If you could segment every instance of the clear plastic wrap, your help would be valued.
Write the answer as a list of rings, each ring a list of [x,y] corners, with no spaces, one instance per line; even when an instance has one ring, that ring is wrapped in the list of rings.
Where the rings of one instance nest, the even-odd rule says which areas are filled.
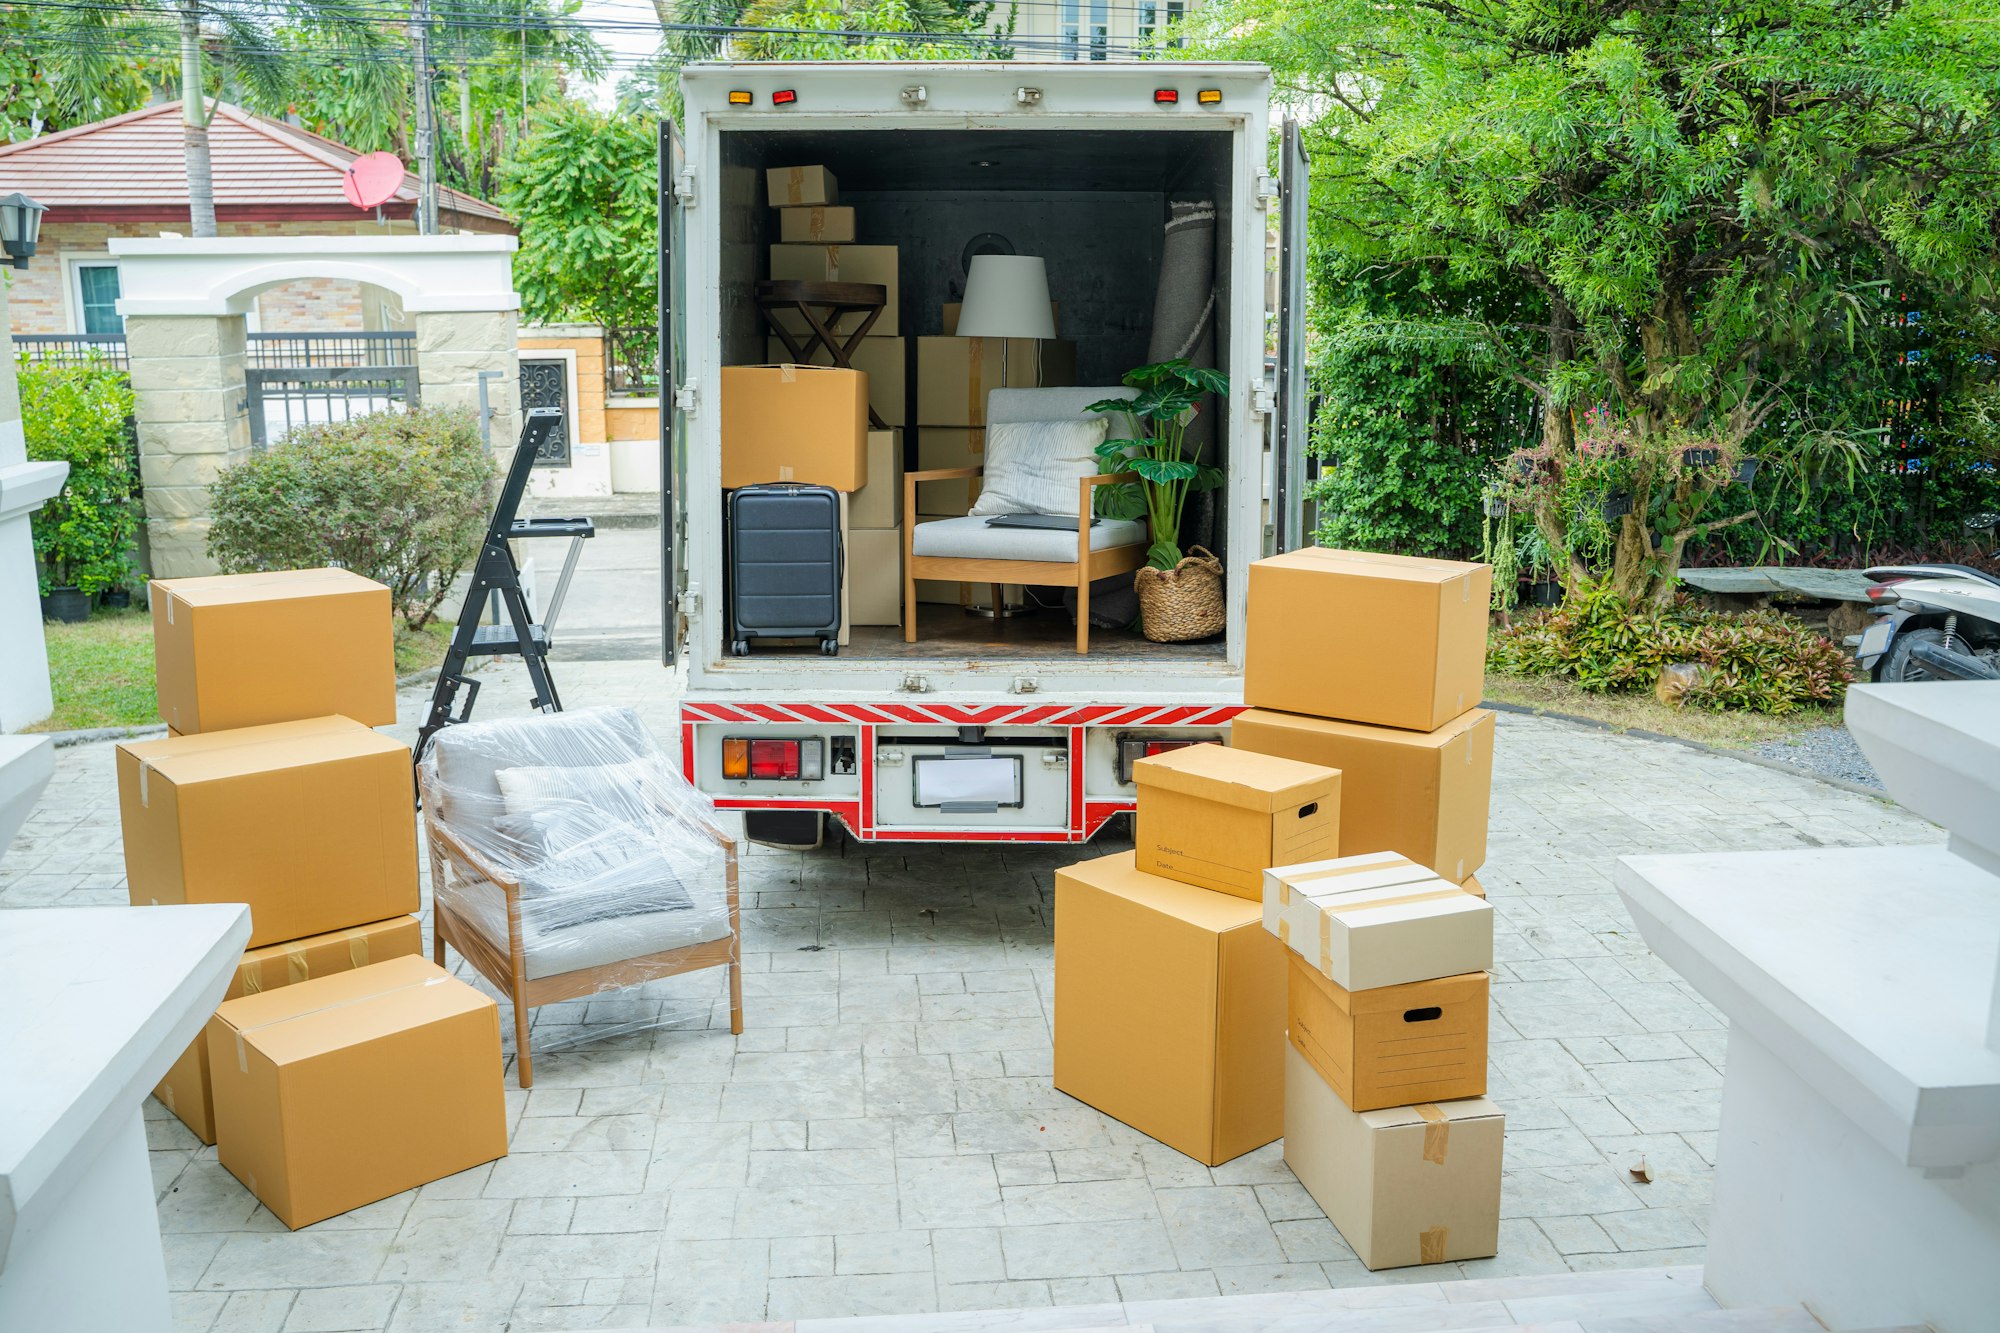
[[[707,1026],[717,974],[674,987],[659,979],[739,960],[733,933],[736,910],[734,845],[718,828],[713,805],[686,782],[631,709],[604,708],[453,725],[438,731],[419,767],[439,935],[505,994],[524,994],[530,1007],[580,1000],[611,990],[642,989],[584,1010],[569,1004],[544,1019],[552,1039],[533,1042],[542,1051],[658,1025]]]

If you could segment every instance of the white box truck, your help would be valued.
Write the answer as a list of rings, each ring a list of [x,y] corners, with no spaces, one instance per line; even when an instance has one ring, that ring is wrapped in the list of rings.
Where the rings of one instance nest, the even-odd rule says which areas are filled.
[[[684,70],[685,123],[660,126],[664,664],[687,673],[680,718],[685,773],[721,807],[743,809],[753,839],[811,846],[829,815],[861,841],[1082,842],[1135,802],[1130,762],[1164,747],[1223,738],[1240,707],[1247,566],[1261,555],[1306,544],[1303,319],[1306,162],[1292,122],[1272,141],[1269,70],[1236,63],[718,63]],[[1233,389],[1214,409],[1210,455],[1227,474],[1182,530],[1220,555],[1226,568],[1227,633],[1205,643],[1156,645],[1126,630],[1099,630],[1080,654],[1058,593],[1029,589],[1036,615],[974,614],[950,595],[923,604],[914,643],[896,626],[855,626],[835,657],[814,646],[730,651],[719,385],[723,366],[771,362],[770,331],[754,298],[781,225],[765,194],[769,169],[824,167],[855,214],[856,243],[897,247],[897,345],[872,352],[903,355],[910,382],[897,448],[913,470],[969,423],[919,421],[918,341],[946,334],[944,305],[959,298],[971,255],[1006,253],[1043,256],[1064,342],[1074,348],[1073,385],[1123,397],[1122,372],[1147,362],[1170,205],[1208,203],[1214,212],[1212,351]],[[877,537],[868,560],[901,546]],[[992,602],[983,584],[962,600]]]

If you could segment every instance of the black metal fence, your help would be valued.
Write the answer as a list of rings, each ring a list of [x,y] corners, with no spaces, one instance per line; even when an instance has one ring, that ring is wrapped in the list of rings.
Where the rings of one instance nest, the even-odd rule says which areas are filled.
[[[342,420],[419,401],[414,332],[375,331],[355,333],[282,333],[250,335],[247,348],[246,404],[254,447],[263,448],[297,426]]]
[[[13,339],[16,351],[34,365],[66,366],[107,365],[119,371],[129,371],[124,334],[66,335],[16,334]]]

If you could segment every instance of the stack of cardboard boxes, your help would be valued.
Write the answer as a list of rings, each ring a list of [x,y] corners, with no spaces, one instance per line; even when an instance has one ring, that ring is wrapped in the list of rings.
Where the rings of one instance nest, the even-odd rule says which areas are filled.
[[[298,1227],[506,1154],[497,1006],[422,958],[410,749],[370,729],[395,722],[392,610],[387,588],[340,569],[159,581],[151,585],[160,709],[171,736],[118,746],[118,781],[129,894],[133,905],[239,902],[251,908],[252,941],[208,1030],[182,1056],[155,1093],[287,1225]]]

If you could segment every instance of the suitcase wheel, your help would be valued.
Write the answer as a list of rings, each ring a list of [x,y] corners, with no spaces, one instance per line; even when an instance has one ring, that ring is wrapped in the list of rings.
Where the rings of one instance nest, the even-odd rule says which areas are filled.
[[[821,654],[829,657],[838,655],[838,639],[822,639],[820,646]]]
[[[749,655],[750,647],[746,640],[739,639],[732,642],[730,651],[733,655],[741,657]]]

